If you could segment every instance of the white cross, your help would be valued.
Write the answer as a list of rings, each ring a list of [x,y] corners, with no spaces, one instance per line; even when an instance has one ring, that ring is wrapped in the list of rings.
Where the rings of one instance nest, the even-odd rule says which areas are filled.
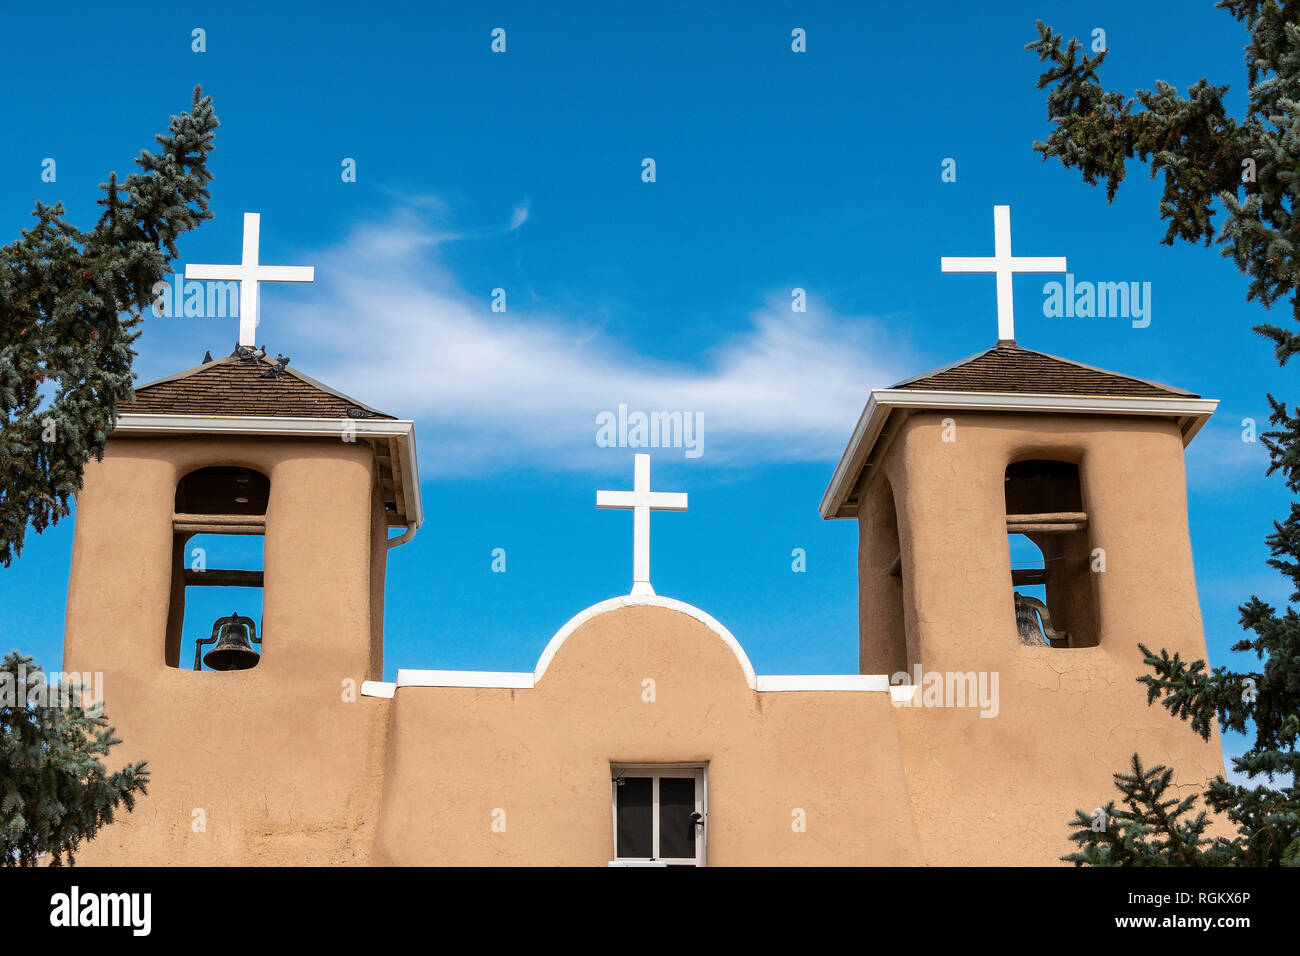
[[[993,257],[941,257],[941,272],[995,273],[998,311],[998,340],[1014,341],[1013,287],[1012,278],[1014,273],[1051,273],[1066,272],[1066,257],[1013,257],[1011,253],[1010,218],[1010,206],[994,205],[995,233],[995,253]]]
[[[649,579],[650,549],[650,510],[687,511],[687,493],[650,492],[650,454],[636,454],[634,460],[634,490],[630,492],[597,491],[597,509],[632,509],[634,513],[634,582],[631,594],[654,595]]]
[[[235,265],[206,265],[186,264],[185,273],[186,280],[235,280],[240,282],[240,327],[238,344],[253,347],[258,321],[259,282],[314,282],[314,267],[259,265],[260,213],[245,213],[243,221],[243,240],[242,263]]]

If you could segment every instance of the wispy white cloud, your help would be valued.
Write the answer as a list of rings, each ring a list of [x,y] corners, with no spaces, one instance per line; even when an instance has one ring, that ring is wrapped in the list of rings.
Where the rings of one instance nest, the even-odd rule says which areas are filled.
[[[528,219],[530,208],[530,202],[527,199],[515,207],[510,221],[509,230],[514,231],[521,227]]]
[[[637,342],[617,341],[600,328],[542,311],[492,313],[485,299],[467,294],[441,261],[440,247],[459,237],[414,211],[356,228],[341,244],[315,254],[317,285],[309,301],[277,302],[275,342],[293,342],[293,366],[377,408],[417,420],[423,473],[480,473],[511,465],[584,470],[609,456],[595,444],[597,414],[626,403],[632,410],[702,412],[706,461],[744,465],[775,461],[834,461],[842,450],[871,388],[891,384],[915,363],[887,328],[870,319],[835,315],[813,299],[804,314],[791,312],[787,290],[753,310],[748,328],[730,333],[697,359],[665,358],[665,340],[651,328]],[[527,203],[515,209],[511,229],[528,219]]]

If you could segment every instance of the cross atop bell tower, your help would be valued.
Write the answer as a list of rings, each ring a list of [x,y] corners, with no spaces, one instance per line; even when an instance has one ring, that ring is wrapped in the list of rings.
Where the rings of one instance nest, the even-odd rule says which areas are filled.
[[[225,265],[187,264],[184,272],[187,280],[240,281],[240,325],[238,345],[251,347],[255,345],[254,339],[258,322],[259,282],[314,282],[314,267],[260,265],[259,260],[260,230],[260,213],[245,213],[243,221],[242,263]]]
[[[998,342],[1014,343],[1013,279],[1014,273],[1051,273],[1066,272],[1066,257],[1014,257],[1011,252],[1010,206],[998,205],[994,208],[995,234],[995,252],[993,257],[941,257],[941,271],[947,273],[992,273],[996,275],[996,288],[998,315]]]

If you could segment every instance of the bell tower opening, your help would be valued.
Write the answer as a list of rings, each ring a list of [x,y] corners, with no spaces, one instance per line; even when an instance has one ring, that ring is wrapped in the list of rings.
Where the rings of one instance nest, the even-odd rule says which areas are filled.
[[[165,662],[172,667],[210,671],[247,670],[259,664],[264,579],[263,544],[270,483],[265,474],[239,466],[212,466],[189,473],[177,484],[174,502],[172,580]]]
[[[1008,536],[1013,606],[1015,610],[1018,640],[1024,645],[1063,648],[1092,647],[1099,643],[1088,516],[1084,509],[1079,465],[1066,461],[1031,459],[1010,463],[1005,472],[1006,527]]]

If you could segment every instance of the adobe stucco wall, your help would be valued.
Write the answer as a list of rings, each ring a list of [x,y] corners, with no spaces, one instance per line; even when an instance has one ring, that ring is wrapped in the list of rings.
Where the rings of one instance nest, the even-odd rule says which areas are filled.
[[[362,697],[355,703],[343,702],[343,681],[379,677],[372,651],[372,576],[374,470],[369,446],[335,441],[114,437],[101,464],[91,463],[78,499],[65,639],[65,670],[103,671],[107,714],[123,743],[112,751],[111,765],[147,758],[151,773],[150,794],[78,854],[81,863],[191,864],[364,862],[369,857],[382,768],[386,703]],[[197,672],[165,666],[164,648],[171,578],[173,500],[177,481],[195,468],[237,464],[262,471],[271,481],[264,549],[264,658],[253,670],[227,673]],[[196,808],[206,814],[206,833],[191,829]]]
[[[1132,752],[1173,767],[1184,796],[1224,770],[1217,731],[1207,743],[1161,707],[1147,707],[1139,642],[1193,659],[1206,657],[1188,533],[1182,441],[1173,423],[1154,419],[918,413],[904,421],[880,463],[882,474],[892,487],[901,531],[906,635],[924,671],[998,673],[1001,711],[992,720],[961,709],[902,709],[898,716],[910,798],[927,863],[1048,863],[1071,848],[1064,838],[1074,807],[1089,811],[1116,796],[1111,774],[1127,769]],[[1091,546],[1105,549],[1106,571],[1093,575],[1101,638],[1097,648],[1023,648],[1016,639],[1004,505],[1004,477],[1007,464],[1030,457],[1073,461],[1079,465]],[[875,566],[864,566],[860,585],[864,596],[875,587]],[[944,442],[942,420],[955,418],[956,441]],[[864,500],[863,530],[871,527]]]
[[[398,687],[395,696],[376,860],[383,863],[461,865],[604,865],[614,856],[610,764],[707,762],[709,865],[899,864],[922,862],[904,784],[894,712],[887,692],[755,692],[735,654],[711,628],[685,613],[661,607],[629,606],[597,615],[568,636],[533,689]],[[798,807],[806,812],[807,832],[794,832],[792,813]],[[493,832],[492,813],[505,810],[506,832]],[[643,680],[654,680],[655,702],[643,701]]]

